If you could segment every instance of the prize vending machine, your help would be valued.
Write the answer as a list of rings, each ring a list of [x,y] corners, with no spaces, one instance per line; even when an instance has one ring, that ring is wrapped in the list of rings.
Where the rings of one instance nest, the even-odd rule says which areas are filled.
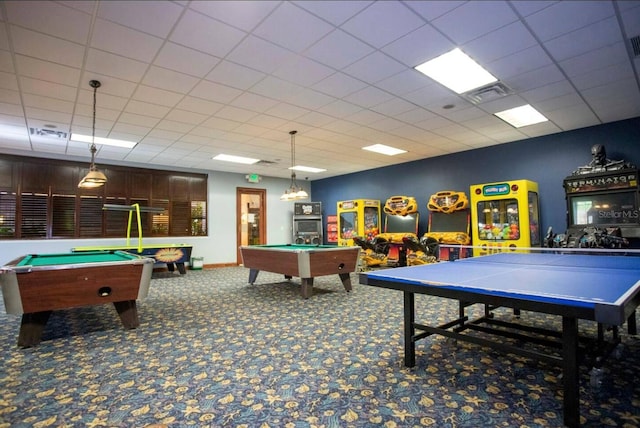
[[[337,204],[337,212],[338,246],[354,246],[353,236],[357,236],[369,240],[377,235],[380,230],[380,204],[379,200],[356,199],[358,200],[340,201]]]
[[[509,181],[474,185],[470,186],[472,240],[474,245],[473,255],[478,256],[510,250],[540,246],[541,242],[539,218],[538,187],[537,183],[527,180]]]

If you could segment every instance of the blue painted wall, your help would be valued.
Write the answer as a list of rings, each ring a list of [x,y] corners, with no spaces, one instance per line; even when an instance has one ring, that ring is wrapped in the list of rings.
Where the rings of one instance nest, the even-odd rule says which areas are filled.
[[[567,226],[565,193],[562,185],[563,179],[579,167],[591,162],[591,147],[595,144],[605,144],[608,159],[625,160],[640,168],[640,117],[632,119],[494,146],[346,175],[319,180],[310,182],[313,200],[321,202],[325,216],[335,214],[337,201],[356,199],[375,199],[381,201],[381,206],[390,197],[396,195],[414,196],[418,202],[421,214],[419,229],[420,236],[427,230],[428,212],[426,204],[430,195],[443,190],[463,191],[469,196],[469,185],[491,182],[521,179],[528,179],[539,183],[542,233],[551,225],[556,232],[564,232]]]

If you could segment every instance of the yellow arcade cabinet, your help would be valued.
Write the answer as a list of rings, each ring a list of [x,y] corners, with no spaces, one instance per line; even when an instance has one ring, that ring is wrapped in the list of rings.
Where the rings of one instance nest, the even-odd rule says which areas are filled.
[[[538,184],[528,180],[515,180],[473,185],[470,188],[471,218],[472,239],[474,246],[473,255],[478,256],[510,250],[540,246],[541,240],[539,218]]]
[[[385,215],[384,232],[378,235],[378,239],[385,239],[389,244],[389,249],[387,256],[386,264],[392,266],[407,266],[407,251],[403,239],[408,236],[417,239],[419,219],[418,205],[414,197],[404,196],[393,196],[387,199],[383,208]]]
[[[440,191],[430,196],[427,206],[429,212],[428,231],[424,234],[423,238],[430,238],[436,241],[440,244],[446,244],[447,247],[439,247],[439,260],[449,260],[468,257],[468,249],[452,247],[455,246],[467,246],[471,244],[470,229],[470,219],[469,200],[464,192],[454,191]]]
[[[354,246],[353,236],[360,237],[370,240],[379,234],[380,223],[380,200],[356,199],[355,200],[341,201],[337,202],[337,214],[338,246]]]

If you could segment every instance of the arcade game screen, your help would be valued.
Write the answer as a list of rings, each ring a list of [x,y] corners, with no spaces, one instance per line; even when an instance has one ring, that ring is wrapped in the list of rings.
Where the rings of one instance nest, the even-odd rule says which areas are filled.
[[[634,192],[624,192],[620,193],[614,193],[578,196],[570,196],[569,202],[570,210],[570,219],[569,220],[571,225],[595,225],[602,224],[612,225],[635,224],[639,223],[639,211]]]

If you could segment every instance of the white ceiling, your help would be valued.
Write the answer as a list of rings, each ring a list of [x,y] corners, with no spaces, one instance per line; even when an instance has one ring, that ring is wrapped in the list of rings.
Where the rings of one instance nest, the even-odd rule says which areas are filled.
[[[88,145],[57,138],[30,135],[28,129],[55,126],[57,131],[91,134],[93,91],[88,82],[94,78],[102,83],[97,93],[96,135],[140,141],[132,150],[99,146],[96,163],[182,169],[213,170],[286,177],[290,176],[290,130],[296,130],[296,164],[328,169],[324,174],[298,173],[312,180],[535,137],[640,116],[640,56],[634,54],[631,39],[640,35],[640,1],[302,1],[1,1],[0,10],[0,152],[88,161]],[[511,89],[513,93],[475,104],[415,71],[412,67],[442,54],[458,46]],[[528,102],[550,119],[546,123],[515,129],[492,114]],[[252,157],[274,163],[248,166],[211,160],[218,153]],[[391,157],[360,150],[364,146],[378,143],[405,149],[407,153]]]

